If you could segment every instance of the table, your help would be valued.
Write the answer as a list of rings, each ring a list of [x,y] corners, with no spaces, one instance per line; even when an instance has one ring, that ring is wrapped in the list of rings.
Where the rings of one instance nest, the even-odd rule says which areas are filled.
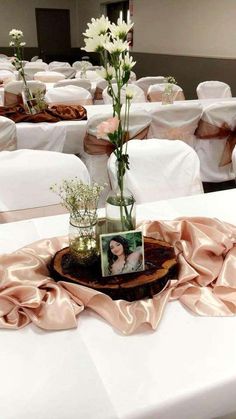
[[[68,153],[83,155],[83,143],[86,130],[87,121],[61,121],[52,125],[64,125],[66,129],[66,137],[63,152]],[[35,126],[46,131],[49,124],[45,122],[36,124],[27,122],[24,122],[16,124],[17,134],[17,148],[44,149],[50,150],[50,144],[46,145],[41,140],[41,147],[37,138],[36,130]],[[112,114],[112,105],[90,105],[86,106],[88,119],[97,114],[105,114],[109,112]],[[136,110],[141,109],[150,112],[154,109],[164,106],[159,102],[147,102],[143,103],[133,103],[131,106],[131,110]],[[181,101],[177,103],[185,105],[188,103],[200,103],[203,108],[212,103],[224,101],[226,99],[206,99],[201,101],[197,100]],[[227,100],[236,100],[236,98],[228,98]]]
[[[5,419],[154,419],[204,419],[236,417],[236,401],[235,397],[236,379],[236,319],[224,317],[197,317],[186,310],[176,301],[168,304],[157,331],[143,330],[131,336],[123,336],[95,314],[87,310],[79,316],[78,328],[74,330],[55,332],[45,332],[30,325],[21,330],[16,331],[0,330],[1,388],[0,395],[1,417]],[[225,191],[140,205],[137,209],[138,219],[170,219],[182,216],[199,216],[216,217],[224,221],[236,224],[236,190]],[[35,240],[67,233],[68,214],[0,225],[0,253],[12,251]]]

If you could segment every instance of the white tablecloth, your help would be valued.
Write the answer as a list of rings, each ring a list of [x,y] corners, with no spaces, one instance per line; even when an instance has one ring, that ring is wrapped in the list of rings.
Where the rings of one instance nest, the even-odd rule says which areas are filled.
[[[78,329],[58,332],[45,332],[30,325],[21,330],[16,331],[0,330],[0,352],[1,366],[0,417],[4,419],[136,419],[203,419],[224,418],[228,414],[235,412],[232,418],[236,416],[236,401],[235,397],[236,379],[236,319],[224,317],[197,317],[186,310],[176,301],[168,304],[161,322],[156,331],[144,330],[130,336],[122,336],[103,320],[87,309],[78,317]],[[137,208],[138,219],[170,219],[182,216],[199,216],[216,217],[222,220],[236,224],[236,189],[209,194],[158,202],[141,206]],[[33,241],[43,238],[66,234],[68,226],[68,215],[63,215],[0,225],[0,253],[12,251]]]
[[[66,127],[66,138],[63,152],[83,155],[83,142],[86,130],[87,121],[64,121],[53,124],[53,125],[62,124]],[[46,131],[50,123],[40,123],[36,124],[23,122],[16,124],[17,130],[17,149],[24,148],[38,149],[40,147],[35,127],[37,125],[42,127]],[[88,119],[95,114],[104,114],[108,112],[112,112],[112,105],[91,105],[85,107],[87,110]],[[144,103],[135,103],[131,105],[131,110],[144,109],[149,112],[152,110],[164,106],[160,103],[152,102],[153,103],[146,102]],[[200,101],[196,100],[188,101],[179,101],[178,104],[182,103],[184,107],[188,103],[201,103],[203,108],[211,103],[222,101],[221,99],[213,100],[204,100]],[[45,146],[42,141],[40,149],[44,149]],[[236,100],[236,98],[232,98],[231,100]],[[49,145],[47,149],[50,149],[50,143]]]

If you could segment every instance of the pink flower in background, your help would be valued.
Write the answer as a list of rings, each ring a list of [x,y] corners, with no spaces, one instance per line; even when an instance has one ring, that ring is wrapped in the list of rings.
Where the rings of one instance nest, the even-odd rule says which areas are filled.
[[[97,130],[97,138],[102,138],[108,134],[112,134],[118,129],[119,125],[119,120],[117,116],[110,118],[106,121],[105,121],[98,125]]]

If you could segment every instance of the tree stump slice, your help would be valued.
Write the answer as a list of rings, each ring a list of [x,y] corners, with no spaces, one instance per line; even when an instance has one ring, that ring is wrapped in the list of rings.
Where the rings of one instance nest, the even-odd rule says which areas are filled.
[[[114,300],[123,299],[131,302],[145,298],[151,298],[163,290],[171,279],[176,279],[178,274],[178,266],[176,257],[173,246],[163,241],[157,240],[152,238],[144,237],[145,270],[141,272],[137,272],[106,277],[102,277],[100,259],[91,266],[87,267],[80,266],[73,257],[70,252],[68,247],[62,249],[56,253],[49,267],[51,275],[55,281],[64,281],[73,283],[88,287],[108,295]]]

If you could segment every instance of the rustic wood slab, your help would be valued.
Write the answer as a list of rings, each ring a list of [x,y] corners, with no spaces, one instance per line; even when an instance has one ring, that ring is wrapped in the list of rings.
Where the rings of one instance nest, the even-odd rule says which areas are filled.
[[[93,289],[109,295],[113,300],[122,299],[129,301],[133,301],[145,298],[150,298],[162,291],[166,286],[169,280],[177,278],[178,270],[178,266],[177,261],[173,247],[168,243],[150,238],[144,237],[145,271],[114,276],[102,277],[100,262],[99,260],[91,266],[86,268],[78,265],[69,251],[69,247],[62,249],[56,253],[49,268],[52,276],[56,281],[66,281],[89,287]]]

